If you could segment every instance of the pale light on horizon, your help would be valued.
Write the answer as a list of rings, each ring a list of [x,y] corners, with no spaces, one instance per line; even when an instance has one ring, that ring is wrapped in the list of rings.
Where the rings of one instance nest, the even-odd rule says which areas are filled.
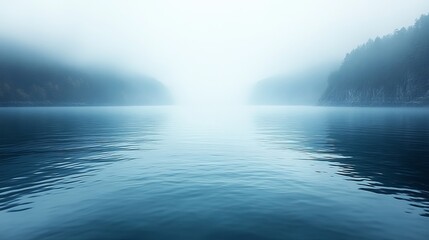
[[[363,1],[359,0],[349,1],[334,0],[322,1],[199,1],[56,1],[45,0],[41,1],[7,1],[0,3],[0,36],[34,46],[59,55],[66,60],[83,64],[109,64],[125,70],[153,76],[169,87],[178,104],[239,104],[245,102],[249,91],[255,83],[263,78],[279,74],[300,71],[328,62],[339,63],[346,53],[371,38],[388,34],[399,28],[411,25],[422,14],[429,13],[429,1],[424,0],[404,1],[397,0]]]

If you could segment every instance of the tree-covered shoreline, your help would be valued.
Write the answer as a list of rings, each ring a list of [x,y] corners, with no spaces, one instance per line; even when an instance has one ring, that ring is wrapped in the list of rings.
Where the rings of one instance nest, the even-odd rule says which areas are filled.
[[[0,106],[95,106],[118,105],[158,105],[169,104],[171,100],[167,90],[163,84],[152,78],[145,76],[129,74],[105,68],[85,68],[68,65],[55,59],[20,48],[3,46],[0,50]]]
[[[398,105],[409,106],[429,105],[429,15],[422,15],[413,26],[397,30],[392,34],[374,40],[370,40],[365,44],[355,49],[346,56],[340,68],[329,76],[328,83],[328,87],[319,102],[323,105],[389,106],[396,106]]]

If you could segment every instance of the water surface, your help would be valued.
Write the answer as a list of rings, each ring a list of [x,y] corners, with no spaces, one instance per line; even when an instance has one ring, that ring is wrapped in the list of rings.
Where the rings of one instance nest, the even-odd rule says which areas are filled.
[[[429,239],[429,111],[425,109],[366,108],[280,107],[261,107],[221,112],[216,110],[197,113],[193,110],[170,107],[80,108],[0,108],[0,239],[279,239]]]

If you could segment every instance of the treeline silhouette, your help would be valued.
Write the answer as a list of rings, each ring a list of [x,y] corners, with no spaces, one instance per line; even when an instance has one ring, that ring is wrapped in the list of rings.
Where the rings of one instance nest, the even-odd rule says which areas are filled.
[[[100,68],[96,69],[78,67],[64,64],[48,57],[27,50],[3,45],[0,49],[0,105],[7,106],[39,106],[90,105],[150,105],[167,104],[170,100],[166,89],[161,83],[149,77],[127,74],[109,69],[104,69]]]
[[[329,84],[327,89],[320,100],[320,104],[335,105],[429,105],[429,15],[422,15],[413,26],[397,30],[392,34],[374,40],[370,40],[365,44],[355,49],[347,55],[338,71],[332,73],[328,79]]]
[[[316,105],[327,86],[326,79],[333,68],[334,70],[333,64],[325,64],[292,74],[286,74],[270,77],[262,80],[257,83],[252,90],[249,100],[250,104],[259,105]]]

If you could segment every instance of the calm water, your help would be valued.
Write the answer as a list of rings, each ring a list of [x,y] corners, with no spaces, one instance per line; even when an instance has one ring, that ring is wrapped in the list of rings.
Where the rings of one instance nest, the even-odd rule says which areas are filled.
[[[285,107],[257,108],[219,112],[201,112],[169,107],[124,108],[0,108],[0,239],[187,239],[246,239],[429,239],[429,109]]]

